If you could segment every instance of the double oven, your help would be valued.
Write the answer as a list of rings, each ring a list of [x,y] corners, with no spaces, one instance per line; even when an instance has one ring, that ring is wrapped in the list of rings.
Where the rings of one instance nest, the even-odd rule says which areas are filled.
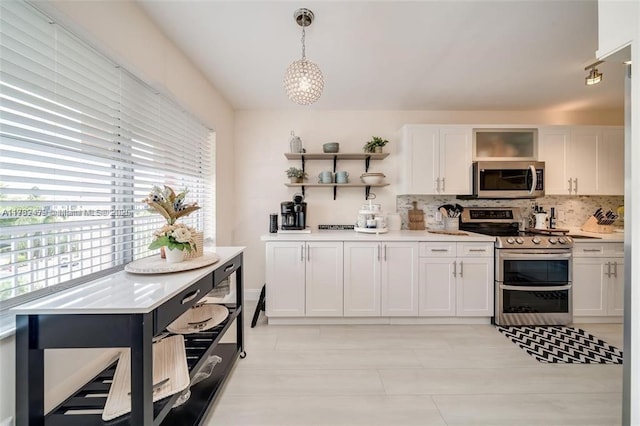
[[[495,251],[495,323],[501,325],[565,325],[572,322],[572,248],[567,246],[570,239],[562,237],[545,237],[548,247],[532,248],[504,247],[499,241]],[[556,238],[554,245],[547,242],[552,238]],[[565,246],[560,244],[560,238],[564,238]]]
[[[518,231],[518,214],[513,208],[480,208],[468,207],[463,213],[460,223],[461,229],[496,236],[495,251],[495,304],[494,323],[498,325],[565,325],[571,323],[573,318],[572,293],[572,268],[573,242],[571,238],[560,235],[544,235]]]

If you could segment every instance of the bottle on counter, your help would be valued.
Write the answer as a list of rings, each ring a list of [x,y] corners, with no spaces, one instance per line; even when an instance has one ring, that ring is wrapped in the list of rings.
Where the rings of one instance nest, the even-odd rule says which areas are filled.
[[[556,229],[557,225],[557,220],[554,207],[551,207],[550,209],[549,228],[552,229]]]

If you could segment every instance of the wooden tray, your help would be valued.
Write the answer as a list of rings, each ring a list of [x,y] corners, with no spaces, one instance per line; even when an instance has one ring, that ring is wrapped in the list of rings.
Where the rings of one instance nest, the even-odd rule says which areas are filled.
[[[555,228],[553,229],[543,229],[531,228],[527,228],[527,230],[526,231],[531,233],[538,234],[550,235],[561,234],[565,234],[571,231],[568,229]]]
[[[168,263],[158,255],[146,257],[132,262],[126,265],[124,269],[127,272],[139,274],[159,274],[180,272],[200,268],[218,262],[221,258],[215,253],[209,252],[205,252],[202,256],[194,258],[188,258],[181,262],[177,263]]]
[[[453,235],[465,236],[470,235],[466,232],[457,230],[437,230],[427,229],[428,232],[438,234]]]
[[[158,383],[168,378],[168,381],[155,389],[153,396],[154,402],[184,390],[189,386],[190,382],[188,367],[186,357],[184,337],[180,335],[174,335],[153,344],[153,384]],[[131,358],[130,349],[123,349],[121,353],[103,412],[102,419],[108,421],[131,412]]]

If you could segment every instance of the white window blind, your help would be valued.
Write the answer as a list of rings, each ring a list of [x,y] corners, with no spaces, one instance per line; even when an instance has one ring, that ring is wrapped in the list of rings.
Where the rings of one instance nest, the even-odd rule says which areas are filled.
[[[152,233],[166,222],[159,214],[151,212],[142,201],[154,186],[168,185],[177,191],[188,189],[186,202],[197,202],[203,208],[179,221],[205,232],[206,237],[212,237],[213,175],[213,133],[167,97],[162,96],[26,3],[19,1],[0,2],[0,308],[61,288],[63,283],[73,283],[97,273],[104,273],[138,258],[153,254],[147,248],[152,239]]]

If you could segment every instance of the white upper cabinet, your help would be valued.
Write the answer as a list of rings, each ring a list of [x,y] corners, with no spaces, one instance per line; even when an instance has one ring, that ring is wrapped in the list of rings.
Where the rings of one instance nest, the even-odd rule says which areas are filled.
[[[472,137],[472,126],[405,125],[402,130],[402,137],[400,145],[400,151],[402,168],[401,185],[401,193],[412,194],[471,195]]]
[[[545,195],[623,195],[624,189],[624,131],[622,127],[606,126],[576,126],[572,127],[554,126],[540,128],[539,137],[539,160],[545,162]]]

